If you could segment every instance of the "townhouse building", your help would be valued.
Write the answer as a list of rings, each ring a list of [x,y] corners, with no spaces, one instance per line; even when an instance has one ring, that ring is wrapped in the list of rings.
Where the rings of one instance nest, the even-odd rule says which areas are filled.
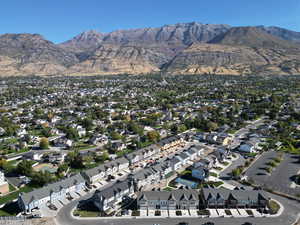
[[[129,166],[129,161],[124,157],[122,157],[115,160],[98,166],[94,168],[89,169],[82,172],[82,176],[86,179],[88,183],[92,184],[102,180],[111,175],[120,171],[128,168]]]
[[[175,147],[179,146],[185,143],[184,138],[179,135],[174,135],[176,136],[172,136],[164,139],[158,142],[158,146],[159,145],[161,150],[165,150]]]
[[[133,182],[127,179],[122,181],[118,181],[112,185],[108,187],[103,190],[97,190],[91,198],[91,200],[96,207],[97,207],[99,211],[106,211],[110,209],[114,209],[117,205],[120,201],[121,202],[123,197],[126,196],[130,196],[134,194],[134,187]]]
[[[253,208],[262,209],[266,208],[270,199],[269,195],[265,191],[251,190],[236,190],[216,189],[212,189],[204,188],[202,197],[205,208]]]
[[[176,190],[168,192],[169,191],[150,191],[140,192],[137,197],[137,205],[140,210],[165,210],[188,209],[198,209],[199,207],[199,201],[200,199],[198,190],[184,189],[180,190]]]
[[[77,192],[82,191],[85,187],[85,180],[79,173],[73,176],[45,186],[43,187],[27,193],[20,193],[18,200],[18,204],[20,208],[24,211],[29,212],[35,208],[39,208],[43,205],[49,203],[54,203],[59,200],[61,200],[67,197],[67,195],[71,195]]]

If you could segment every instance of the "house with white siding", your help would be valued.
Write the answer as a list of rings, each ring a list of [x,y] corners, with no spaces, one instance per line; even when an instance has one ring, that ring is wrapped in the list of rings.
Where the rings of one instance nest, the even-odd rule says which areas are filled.
[[[18,200],[18,204],[21,209],[26,212],[31,212],[32,209],[39,208],[43,205],[47,204],[48,202],[52,204],[59,200],[65,199],[69,193],[71,196],[75,192],[79,192],[85,189],[85,180],[79,173],[73,176],[59,181],[54,183],[49,184],[41,188],[32,191],[27,193],[20,193]]]

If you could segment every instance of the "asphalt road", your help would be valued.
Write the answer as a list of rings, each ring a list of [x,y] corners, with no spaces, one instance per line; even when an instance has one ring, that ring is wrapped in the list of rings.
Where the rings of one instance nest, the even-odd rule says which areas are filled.
[[[65,206],[60,210],[55,219],[58,225],[128,225],[151,225],[155,224],[166,225],[175,225],[181,222],[187,222],[191,225],[200,225],[210,221],[215,223],[217,225],[241,225],[246,222],[250,222],[255,225],[290,225],[294,223],[300,216],[300,203],[294,200],[290,200],[273,194],[269,194],[271,198],[273,198],[277,200],[284,206],[284,210],[281,216],[272,218],[217,218],[149,218],[133,219],[135,218],[127,219],[102,219],[97,218],[93,219],[76,219],[70,215],[73,208],[77,205],[79,201],[87,199],[91,197],[93,193],[89,193],[89,194],[77,200],[76,200]],[[238,164],[233,164],[224,171],[225,174],[242,162],[238,160],[235,162]],[[238,183],[236,183],[240,186],[244,186]],[[238,158],[241,160],[243,158]]]
[[[151,225],[155,224],[166,225],[175,225],[179,223],[184,221],[189,223],[189,225],[200,225],[204,223],[209,221],[213,222],[217,225],[240,225],[246,222],[250,222],[255,225],[291,225],[299,218],[300,214],[300,203],[293,200],[289,200],[281,197],[269,194],[274,198],[281,202],[284,205],[285,209],[283,213],[280,217],[268,218],[203,218],[159,218],[137,219],[85,219],[75,219],[71,216],[70,211],[75,207],[79,200],[77,200],[62,208],[56,217],[55,220],[58,225],[128,225]]]
[[[293,188],[291,186],[292,182],[290,178],[295,175],[300,169],[300,163],[297,163],[297,159],[293,155],[289,154],[284,154],[284,159],[273,171],[270,175],[266,174],[265,167],[267,167],[266,163],[272,160],[272,158],[276,157],[277,153],[273,151],[270,151],[265,153],[247,170],[245,175],[252,179],[256,184],[270,188],[277,191],[292,195],[300,194],[300,186]]]
[[[233,169],[237,168],[239,166],[244,165],[245,161],[244,156],[243,158],[240,154],[236,153],[234,154],[238,156],[238,159],[234,160],[231,165],[221,172],[219,176],[221,179],[225,179],[225,180],[231,177],[231,173]]]

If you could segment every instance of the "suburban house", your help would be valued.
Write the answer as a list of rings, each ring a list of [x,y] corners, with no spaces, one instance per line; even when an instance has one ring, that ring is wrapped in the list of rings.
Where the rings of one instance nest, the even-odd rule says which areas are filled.
[[[197,133],[196,138],[197,139],[200,141],[208,142],[209,143],[216,144],[220,145],[225,146],[229,145],[232,141],[233,140],[232,136],[226,133],[218,133],[216,132],[206,133],[202,132],[204,133]]]
[[[215,155],[217,159],[221,164],[221,162],[225,162],[224,161],[229,155],[230,151],[226,149],[223,147],[216,149],[213,154],[214,154],[214,157]]]
[[[166,150],[172,148],[176,146],[178,146],[184,143],[184,139],[180,136],[178,135],[174,135],[176,136],[172,136],[164,139],[158,142],[158,146],[159,145],[161,150]]]
[[[79,173],[73,176],[45,186],[43,187],[27,193],[20,193],[18,200],[18,204],[20,208],[24,211],[29,212],[35,208],[39,208],[43,205],[49,202],[54,203],[57,201],[64,199],[69,195],[74,195],[76,191],[77,193],[83,190],[85,186],[85,180]]]
[[[249,153],[255,153],[256,151],[256,150],[255,146],[251,143],[243,143],[245,144],[241,144],[239,148],[239,151]]]
[[[262,191],[252,190],[237,190],[217,189],[213,189],[203,188],[203,202],[205,207],[208,208],[259,208],[263,209],[266,208],[269,200],[269,197],[266,192]]]
[[[171,167],[169,162],[162,162],[160,163],[155,165],[151,167],[152,169],[158,173],[159,173],[160,179],[164,179],[166,176],[168,174],[172,172],[172,167]]]
[[[182,152],[178,155],[174,157],[178,158],[182,163],[182,165],[187,165],[188,161],[190,158],[190,156],[184,152]]]
[[[120,140],[116,140],[111,142],[112,149],[114,149],[116,151],[121,151],[125,149],[126,147],[126,145]]]
[[[52,142],[52,145],[55,147],[64,148],[68,148],[72,147],[73,143],[73,141],[69,139],[68,139],[65,137],[61,137],[56,139],[55,138]]]
[[[198,209],[199,207],[199,192],[196,190],[181,189],[183,190],[163,191],[150,191],[140,192],[137,197],[137,205],[140,210],[155,210],[159,209],[164,210],[189,209]]]
[[[207,177],[208,179],[209,173],[209,169],[205,167],[201,166],[197,166],[199,167],[194,167],[192,170],[192,177],[199,179],[200,181],[204,181]]]
[[[204,150],[201,146],[195,145],[191,146],[189,149],[190,149],[196,152],[196,156],[201,156],[201,154],[202,154]]]
[[[248,153],[253,153],[260,149],[259,143],[260,145],[261,141],[260,140],[256,138],[254,138],[250,139],[250,140],[246,142],[241,144],[239,148],[240,151]]]
[[[135,193],[134,192],[134,187],[132,182],[127,179],[123,181],[117,181],[117,182],[101,191],[97,190],[92,197],[91,200],[95,206],[100,210],[98,211],[107,211],[110,209],[114,209],[117,204],[123,200],[121,199],[125,196],[130,196]]]
[[[170,161],[170,165],[171,165],[173,171],[175,171],[181,168],[182,166],[182,161],[176,157],[174,157],[169,160]]]
[[[100,146],[107,144],[108,142],[108,137],[105,135],[100,136],[94,135],[96,136],[91,137],[88,141],[89,144],[96,145],[102,145]]]
[[[198,155],[196,149],[190,148],[184,151],[184,153],[186,153],[189,157],[190,160],[195,160]]]
[[[194,166],[195,168],[201,166],[205,168],[210,169],[214,166],[215,162],[215,159],[211,157],[207,157],[207,158],[199,160],[198,162],[194,163]]]

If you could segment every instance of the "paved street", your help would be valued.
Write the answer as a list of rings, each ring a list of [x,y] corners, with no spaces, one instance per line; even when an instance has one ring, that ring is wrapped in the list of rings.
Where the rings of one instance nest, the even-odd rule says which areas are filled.
[[[211,221],[218,225],[240,225],[247,221],[252,223],[256,225],[292,225],[300,214],[300,206],[299,202],[298,202],[273,195],[270,196],[276,199],[284,205],[285,209],[283,213],[280,217],[272,218],[208,218],[165,218],[133,219],[84,219],[78,220],[73,218],[70,214],[71,209],[75,207],[78,201],[77,200],[62,208],[56,217],[57,224],[62,225],[128,225],[151,225],[155,224],[166,225],[175,225],[179,223],[184,221],[189,223],[189,225],[200,225],[206,222]]]
[[[221,179],[225,179],[225,180],[230,178],[231,177],[231,173],[233,169],[237,168],[239,166],[244,165],[245,161],[245,160],[240,154],[236,153],[234,154],[238,156],[238,159],[237,159],[233,161],[232,162],[230,166],[229,166],[220,173],[219,176]]]
[[[254,181],[255,183],[268,188],[288,194],[293,195],[300,194],[300,187],[291,188],[292,182],[290,178],[295,175],[300,169],[300,163],[295,162],[297,161],[293,155],[287,154],[284,155],[284,160],[280,164],[280,165],[275,168],[271,174],[272,175],[267,175],[264,169],[266,166],[265,164],[277,156],[277,153],[273,151],[270,151],[263,154],[246,172],[246,176]]]

